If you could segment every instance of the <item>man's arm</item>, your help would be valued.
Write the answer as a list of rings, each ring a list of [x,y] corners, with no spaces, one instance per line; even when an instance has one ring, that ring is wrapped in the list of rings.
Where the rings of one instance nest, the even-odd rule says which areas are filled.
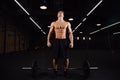
[[[50,41],[51,35],[53,31],[53,25],[54,23],[52,21],[49,31],[47,38],[47,46],[50,47],[51,46],[51,42]]]
[[[71,27],[71,25],[68,21],[68,30],[70,43],[70,48],[73,48],[73,35]]]

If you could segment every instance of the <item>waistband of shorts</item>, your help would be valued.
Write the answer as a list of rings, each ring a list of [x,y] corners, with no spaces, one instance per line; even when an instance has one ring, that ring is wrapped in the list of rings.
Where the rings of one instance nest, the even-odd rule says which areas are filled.
[[[66,39],[61,39],[55,38],[55,40],[68,40],[65,38]]]

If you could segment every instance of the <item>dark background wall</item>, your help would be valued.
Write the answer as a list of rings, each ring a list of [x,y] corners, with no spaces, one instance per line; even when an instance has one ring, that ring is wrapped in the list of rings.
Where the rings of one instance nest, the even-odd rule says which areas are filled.
[[[22,29],[21,31],[21,26],[23,25],[18,25],[14,19],[15,18],[5,15],[0,15],[0,52],[1,54],[6,53],[20,51],[27,50],[29,47],[29,39],[30,41],[29,37],[30,38],[28,33],[25,32],[23,28]]]

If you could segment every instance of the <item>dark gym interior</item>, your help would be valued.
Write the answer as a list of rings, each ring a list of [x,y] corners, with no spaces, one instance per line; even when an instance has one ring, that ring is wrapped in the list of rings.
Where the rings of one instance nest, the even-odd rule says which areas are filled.
[[[74,41],[74,47],[69,51],[70,55],[70,67],[78,68],[79,67],[83,64],[84,60],[88,60],[90,64],[91,67],[96,67],[98,68],[94,70],[90,70],[90,74],[87,80],[119,80],[120,78],[119,74],[120,74],[120,38],[120,9],[119,11],[120,5],[120,1],[118,0],[0,0],[0,80],[54,80],[52,77],[52,70],[47,70],[47,68],[52,67],[51,60],[51,54],[52,54],[51,50],[52,49],[47,47],[47,36],[51,22],[56,20],[57,18],[57,11],[62,10],[64,11],[65,15],[64,19],[69,22],[71,23],[71,27],[73,31]],[[70,75],[69,79],[64,77],[61,70],[60,71],[57,80],[84,80],[81,70],[70,70]],[[31,74],[31,70],[23,70],[22,67],[32,67],[33,63],[36,59],[38,61],[39,67],[44,68],[43,70],[38,70],[38,73],[37,78],[33,78]],[[40,9],[41,4],[42,5],[46,5],[48,9]],[[75,20],[69,21],[69,20],[69,18],[73,18]],[[60,62],[60,66],[63,66],[62,62]]]

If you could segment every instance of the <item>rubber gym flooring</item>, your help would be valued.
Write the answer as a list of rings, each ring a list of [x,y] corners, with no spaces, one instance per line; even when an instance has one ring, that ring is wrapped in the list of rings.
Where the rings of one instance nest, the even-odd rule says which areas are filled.
[[[7,54],[3,55],[0,55],[0,80],[53,80],[55,79],[51,76],[53,75],[52,70],[47,70],[48,67],[52,67],[51,62],[51,53],[50,51],[45,49],[40,49],[42,50],[32,51],[27,51],[12,53]],[[102,50],[70,50],[70,66],[68,67],[81,67],[82,64],[85,59],[89,59],[88,60],[91,66],[95,67],[99,67],[98,68],[97,70],[91,70],[90,75],[87,79],[88,80],[119,80],[120,78],[119,73],[120,75],[120,58],[119,60],[120,55],[119,53],[120,51],[116,51]],[[63,76],[63,71],[61,70],[59,70],[58,76],[56,80],[81,80],[85,79],[83,77],[82,70],[73,70],[69,71],[70,78],[67,78]],[[33,78],[31,75],[31,70],[23,70],[20,68],[24,67],[28,67],[32,66],[34,60],[36,60],[39,62],[39,66],[44,70],[39,70],[36,78]],[[62,60],[63,59],[59,60],[59,66],[62,67]]]

